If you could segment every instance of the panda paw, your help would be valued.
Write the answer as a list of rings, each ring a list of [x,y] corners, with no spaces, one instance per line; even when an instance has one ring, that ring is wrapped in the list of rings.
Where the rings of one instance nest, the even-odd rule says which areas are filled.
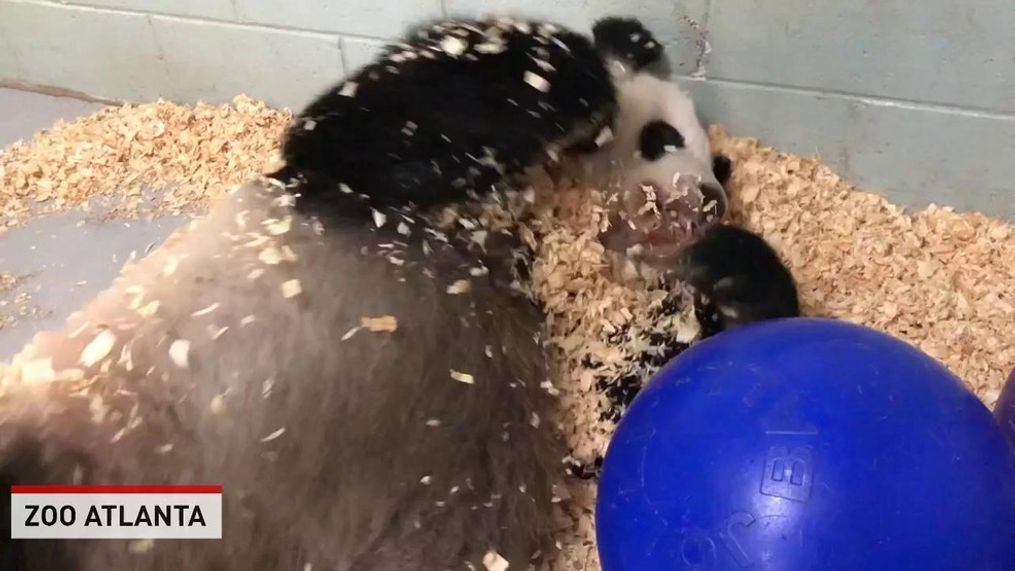
[[[660,60],[663,53],[663,47],[643,25],[640,21],[633,19],[611,17],[598,20],[592,29],[595,46],[601,51],[617,58],[639,70]]]
[[[800,316],[800,310],[797,289],[792,275],[769,244],[760,236],[743,229],[727,225],[718,225],[709,229],[683,253],[677,274],[693,288],[695,293],[695,312],[702,329],[702,338],[745,324],[765,320]]]

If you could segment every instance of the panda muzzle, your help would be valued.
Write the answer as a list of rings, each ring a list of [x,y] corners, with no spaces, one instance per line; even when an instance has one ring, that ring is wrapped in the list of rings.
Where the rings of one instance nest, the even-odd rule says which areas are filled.
[[[610,213],[610,226],[599,238],[606,248],[653,265],[667,267],[677,262],[683,250],[708,228],[724,219],[728,210],[726,194],[717,182],[707,181],[696,175],[684,175],[677,173],[667,186],[644,182],[625,188],[613,203]]]

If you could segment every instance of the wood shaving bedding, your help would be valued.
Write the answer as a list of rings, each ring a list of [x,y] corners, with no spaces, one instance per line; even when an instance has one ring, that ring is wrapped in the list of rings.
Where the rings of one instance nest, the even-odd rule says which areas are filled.
[[[113,214],[135,217],[144,212],[151,214],[188,212],[205,206],[210,195],[264,172],[277,161],[277,145],[291,114],[271,109],[261,102],[239,95],[231,104],[182,106],[165,101],[145,104],[107,107],[89,116],[67,123],[61,121],[48,130],[40,131],[31,142],[16,143],[0,153],[0,233],[32,216],[69,207],[80,207],[98,199],[116,198]],[[149,205],[146,194],[154,194],[158,200]],[[163,192],[145,193],[151,186]]]
[[[936,206],[911,214],[873,194],[858,191],[817,161],[774,151],[751,139],[730,138],[720,130],[712,130],[713,146],[729,155],[734,165],[732,202],[735,220],[769,239],[786,260],[797,279],[806,314],[834,317],[879,328],[910,342],[940,359],[989,405],[993,405],[1007,373],[1015,363],[1015,259],[1015,232],[1010,224],[975,213],[961,214]],[[602,195],[593,189],[564,188],[548,203],[540,203],[518,233],[534,249],[530,290],[546,309],[552,374],[548,385],[559,394],[560,413],[554,421],[573,451],[568,461],[591,462],[604,451],[618,413],[639,383],[698,333],[682,291],[669,292],[650,272],[640,272],[605,253],[595,238],[602,220]],[[99,197],[122,200],[118,215],[137,216],[152,211],[141,208],[144,187],[159,184],[166,192],[151,208],[157,211],[201,210],[210,198],[274,165],[279,135],[291,116],[241,96],[230,105],[179,106],[168,102],[114,107],[40,133],[33,141],[12,146],[0,155],[0,232],[42,212],[85,207]],[[594,481],[571,478],[557,494],[561,511],[560,550],[552,567],[558,570],[598,570],[594,542]],[[450,216],[479,248],[486,247],[488,237],[514,224],[512,216],[490,215],[480,220]],[[477,266],[475,276],[486,275],[487,268]]]

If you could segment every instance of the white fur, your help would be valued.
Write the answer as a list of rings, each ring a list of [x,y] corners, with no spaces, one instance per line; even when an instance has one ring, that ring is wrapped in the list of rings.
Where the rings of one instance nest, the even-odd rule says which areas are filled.
[[[617,190],[629,189],[647,183],[662,188],[672,188],[676,174],[698,176],[703,184],[715,189],[714,197],[720,201],[720,213],[727,210],[726,196],[714,174],[708,134],[698,118],[692,98],[674,82],[663,80],[644,72],[632,72],[621,65],[614,65],[612,69],[617,90],[618,110],[614,126],[613,140],[599,151],[581,160],[577,176],[593,184]],[[646,124],[657,120],[664,121],[678,130],[684,139],[684,147],[672,151],[654,161],[644,160],[639,151],[640,132]]]
[[[646,73],[636,73],[617,79],[618,111],[616,122],[616,144],[613,153],[637,149],[641,128],[650,121],[661,120],[674,126],[684,138],[687,163],[697,161],[696,169],[705,169],[711,174],[711,156],[708,135],[697,116],[693,99],[674,82],[665,81]],[[676,152],[677,156],[685,152]]]

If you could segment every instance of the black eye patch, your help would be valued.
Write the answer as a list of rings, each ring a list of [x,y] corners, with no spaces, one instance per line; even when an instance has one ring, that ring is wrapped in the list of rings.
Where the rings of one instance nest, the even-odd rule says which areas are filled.
[[[668,153],[685,146],[684,138],[676,128],[666,122],[657,120],[644,125],[639,138],[639,150],[643,158],[650,161],[655,161]]]

